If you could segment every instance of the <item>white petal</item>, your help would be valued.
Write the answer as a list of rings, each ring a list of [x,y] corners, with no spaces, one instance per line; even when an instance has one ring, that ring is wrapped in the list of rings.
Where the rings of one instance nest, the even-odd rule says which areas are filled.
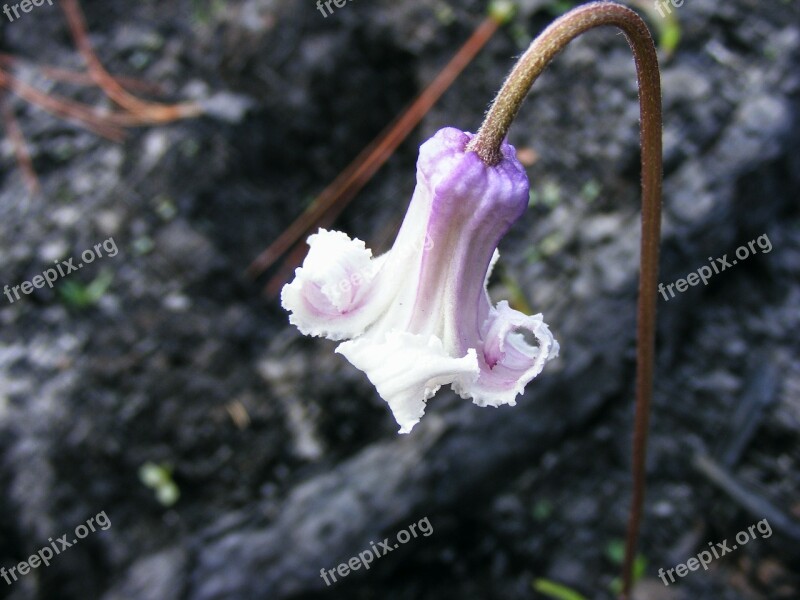
[[[426,337],[399,331],[390,331],[378,342],[367,337],[342,343],[336,350],[367,375],[383,399],[387,401],[400,427],[399,433],[408,433],[424,414],[426,400],[432,397],[442,385],[458,382],[465,385],[475,380],[480,372],[475,349],[470,349],[466,355],[460,358],[451,357],[445,352],[441,340],[434,336]]]
[[[517,395],[523,392],[526,385],[542,371],[546,362],[558,356],[559,346],[540,314],[529,316],[510,308],[507,302],[502,301],[491,311],[484,328],[483,358],[480,376],[474,383],[467,385],[454,385],[454,390],[463,397],[469,397],[480,406],[499,406],[504,404],[515,405]],[[536,338],[538,346],[531,346],[518,331],[526,330]]]
[[[488,287],[488,284],[496,264],[499,260],[500,256],[499,250],[495,249],[493,253],[485,276],[484,281],[484,287]]]
[[[295,279],[284,287],[281,294],[282,307],[291,312],[290,320],[303,334],[326,337],[336,340],[351,338],[361,334],[373,322],[377,319],[391,301],[394,291],[391,281],[386,285],[376,285],[376,280],[384,261],[384,257],[372,258],[371,250],[366,249],[363,241],[351,238],[342,232],[320,229],[318,233],[311,235],[308,239],[310,250],[302,266],[295,271]]]

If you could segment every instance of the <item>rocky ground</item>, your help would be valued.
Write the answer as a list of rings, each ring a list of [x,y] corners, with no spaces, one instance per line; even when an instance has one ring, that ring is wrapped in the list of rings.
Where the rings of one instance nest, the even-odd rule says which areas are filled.
[[[628,510],[639,217],[637,104],[634,68],[625,42],[611,31],[590,32],[572,45],[541,78],[510,134],[512,144],[533,151],[531,209],[505,240],[491,295],[499,300],[518,288],[550,325],[563,349],[514,408],[481,409],[441,391],[412,435],[399,437],[390,413],[368,382],[324,341],[304,338],[288,325],[286,313],[243,271],[329,181],[429,82],[479,23],[486,3],[437,0],[350,2],[325,19],[310,2],[274,0],[83,1],[97,54],[112,73],[160,84],[162,100],[198,99],[216,108],[201,118],[133,131],[118,145],[13,99],[43,191],[29,195],[7,136],[0,145],[0,285],[16,285],[111,238],[119,250],[12,304],[0,295],[0,567],[10,568],[102,511],[112,523],[10,585],[0,580],[0,596],[15,600],[320,599],[547,598],[532,587],[541,577],[567,586],[589,599],[611,598]],[[758,238],[771,244],[708,281],[659,305],[658,350],[639,599],[791,599],[800,596],[800,268],[800,11],[795,1],[688,0],[676,11],[682,36],[673,56],[663,56],[665,184],[661,281],[668,284]],[[473,131],[516,54],[570,2],[524,0],[513,23],[500,31],[335,225],[379,247],[406,210],[419,144],[444,125]],[[66,69],[82,66],[60,9],[45,4],[2,28],[0,51]],[[328,588],[318,575],[425,517],[433,530]],[[666,588],[657,574],[760,522],[748,543]],[[51,83],[23,67],[15,73],[45,90],[100,105],[107,101],[90,88]]]

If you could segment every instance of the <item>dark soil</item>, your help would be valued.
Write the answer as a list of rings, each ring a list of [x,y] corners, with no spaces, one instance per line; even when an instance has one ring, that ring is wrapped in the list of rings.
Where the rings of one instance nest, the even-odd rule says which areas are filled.
[[[478,24],[486,8],[483,2],[355,0],[324,19],[312,2],[277,0],[83,1],[97,54],[112,73],[160,84],[162,101],[198,99],[223,108],[201,118],[131,131],[124,143],[115,144],[11,97],[42,185],[41,195],[28,194],[8,137],[0,144],[0,285],[17,285],[111,237],[120,251],[12,303],[0,298],[0,566],[9,569],[102,511],[112,523],[10,585],[0,579],[0,596],[15,600],[314,599],[546,598],[532,587],[542,577],[569,587],[593,600],[611,598],[629,505],[639,213],[638,114],[634,66],[625,42],[611,30],[591,32],[572,44],[541,78],[511,131],[510,142],[539,156],[528,170],[536,202],[502,243],[503,258],[490,290],[496,301],[518,286],[552,328],[563,350],[513,408],[482,409],[441,391],[411,436],[398,436],[391,413],[364,376],[333,351],[334,343],[300,337],[277,302],[243,271],[329,181],[431,80]],[[646,565],[636,593],[640,599],[800,599],[800,8],[792,0],[687,0],[676,12],[683,36],[673,57],[662,56],[665,180],[661,281],[668,284],[766,234],[771,246],[669,301],[660,300],[657,371],[648,464],[649,487],[640,550]],[[402,217],[413,187],[418,145],[444,125],[473,131],[516,54],[570,2],[524,0],[513,23],[498,33],[335,225],[377,247]],[[0,51],[63,69],[82,67],[60,8],[45,4],[11,24],[3,18]],[[318,575],[427,516],[434,531],[328,587]],[[771,530],[666,588],[657,575],[765,519]],[[27,68],[14,73],[46,91],[102,106],[108,102],[93,88],[51,83]],[[144,465],[153,465],[181,494],[172,504],[142,481]],[[75,298],[104,277],[109,288],[88,302]]]

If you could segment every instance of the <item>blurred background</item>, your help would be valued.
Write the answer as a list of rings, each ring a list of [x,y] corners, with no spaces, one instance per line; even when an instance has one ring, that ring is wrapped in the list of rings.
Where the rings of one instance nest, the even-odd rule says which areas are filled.
[[[391,413],[365,377],[332,351],[336,343],[300,336],[267,286],[281,275],[279,263],[256,275],[245,271],[362,149],[429,84],[486,17],[485,0],[353,0],[323,16],[311,0],[81,0],[90,42],[103,66],[131,93],[159,104],[194,103],[203,113],[165,115],[134,103],[122,110],[90,80],[67,18],[76,14],[74,1],[35,6],[12,22],[0,15],[0,91],[4,105],[0,163],[0,286],[16,286],[111,239],[118,249],[14,301],[0,295],[0,567],[10,569],[103,511],[111,523],[16,581],[0,581],[0,597],[17,600],[408,599],[611,599],[616,588],[629,505],[639,227],[638,109],[633,61],[622,36],[611,29],[592,31],[569,46],[536,85],[509,134],[532,181],[530,209],[503,242],[490,294],[545,316],[562,349],[513,408],[482,409],[441,390],[411,435],[399,436]],[[637,599],[792,599],[800,597],[800,12],[797,0],[687,0],[661,17],[651,2],[629,3],[646,18],[659,42],[663,84],[665,180],[661,280],[666,285],[766,234],[771,246],[659,305],[656,379]],[[578,2],[524,0],[342,214],[333,224],[381,252],[388,248],[412,193],[417,147],[442,126],[474,131],[515,57],[553,19]],[[319,575],[426,517],[433,530],[329,586]],[[771,530],[667,586],[658,575],[765,519]]]

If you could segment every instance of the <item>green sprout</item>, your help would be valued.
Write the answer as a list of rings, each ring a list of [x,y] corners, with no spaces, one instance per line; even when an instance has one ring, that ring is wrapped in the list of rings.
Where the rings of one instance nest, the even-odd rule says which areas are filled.
[[[166,463],[158,464],[149,461],[140,466],[138,473],[140,481],[147,487],[154,490],[156,498],[160,504],[166,507],[170,507],[176,503],[181,495],[179,489],[172,477],[172,466]]]
[[[515,15],[517,8],[516,3],[509,0],[495,0],[489,4],[488,12],[489,16],[498,23],[503,24],[508,23]]]
[[[542,578],[537,578],[532,584],[535,591],[550,598],[557,600],[587,600],[583,595],[568,587],[550,580]]]
[[[113,280],[113,275],[110,271],[104,270],[90,283],[85,285],[79,282],[70,280],[65,282],[58,287],[58,293],[65,304],[74,309],[83,309],[95,305],[103,296],[110,286]]]
[[[438,22],[446,26],[452,24],[455,20],[456,16],[453,10],[447,3],[443,2],[439,2],[435,7],[435,16]]]
[[[625,548],[625,542],[622,540],[612,540],[606,547],[606,556],[609,561],[616,565],[622,565],[624,560]],[[647,564],[645,557],[641,555],[637,555],[634,561],[633,568],[633,582],[638,581],[644,574]],[[617,577],[612,580],[609,587],[613,594],[619,594],[622,590],[622,583],[621,578]]]

